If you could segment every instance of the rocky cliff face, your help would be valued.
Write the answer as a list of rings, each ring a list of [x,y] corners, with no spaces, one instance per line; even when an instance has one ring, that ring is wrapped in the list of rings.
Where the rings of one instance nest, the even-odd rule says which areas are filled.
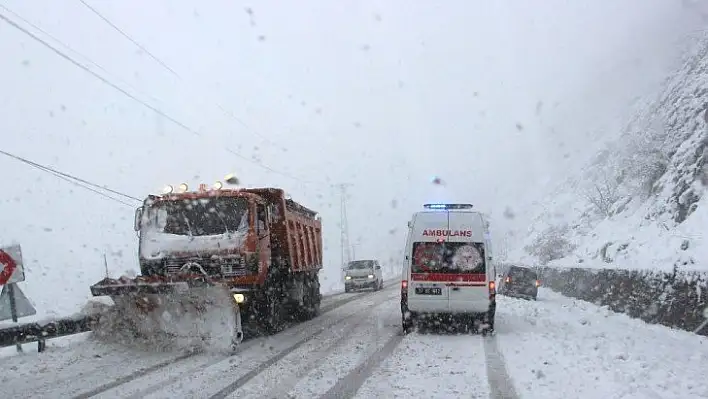
[[[657,95],[638,99],[634,105],[634,112],[619,137],[607,146],[580,175],[565,182],[547,199],[529,232],[524,254],[518,253],[523,260],[570,266],[581,263],[585,266],[628,268],[667,268],[678,267],[708,269],[708,244],[703,243],[703,232],[708,226],[708,206],[704,195],[708,182],[708,116],[708,34],[691,39],[675,73],[668,77]]]

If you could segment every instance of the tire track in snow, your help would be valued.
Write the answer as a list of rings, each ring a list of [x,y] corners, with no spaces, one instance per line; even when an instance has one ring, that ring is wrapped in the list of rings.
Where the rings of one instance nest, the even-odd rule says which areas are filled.
[[[145,389],[141,390],[126,398],[127,399],[140,399],[161,389],[166,385],[174,384],[181,380],[184,375],[192,374],[193,372],[210,367],[242,352],[258,345],[261,341],[257,337],[243,342],[234,354],[216,358],[202,364],[197,365],[166,380],[160,381]],[[324,306],[321,310],[320,315],[323,315],[340,307],[348,303],[371,294],[367,292],[338,301]],[[301,324],[294,324],[291,328],[281,331],[293,334],[300,333],[305,326]],[[127,382],[123,382],[100,392],[101,393],[126,383]],[[128,382],[145,375],[139,375]],[[266,338],[270,336],[265,336],[260,338]]]
[[[503,357],[498,347],[498,343],[495,336],[490,337],[483,337],[484,343],[485,360],[487,372],[487,377],[490,390],[490,397],[493,399],[519,399],[519,395],[516,392],[512,380],[508,374]]]
[[[350,318],[354,314],[349,314],[324,325],[313,333],[307,335],[296,342],[243,375],[215,394],[210,396],[209,399],[224,399],[251,380],[282,359],[308,342],[318,337],[329,330],[328,329]],[[358,314],[381,305],[392,299],[399,293],[395,291],[394,296],[388,295],[377,300],[371,304],[356,311],[354,315]]]
[[[404,338],[403,332],[392,336],[380,350],[376,352],[363,363],[358,366],[343,377],[319,399],[334,399],[353,398],[364,383],[373,373],[376,368],[389,356],[390,356]]]
[[[342,331],[339,336],[329,342],[324,346],[318,349],[308,353],[308,360],[304,363],[298,363],[298,368],[295,374],[283,379],[277,381],[278,384],[261,396],[265,398],[275,399],[286,398],[291,390],[311,371],[320,364],[320,360],[327,357],[344,344],[347,340],[351,339],[350,332],[354,331],[366,323],[371,312],[367,312],[356,316],[356,322],[352,325],[347,325],[345,330]]]
[[[86,399],[99,394],[113,388],[130,382],[138,378],[166,367],[173,364],[184,361],[195,356],[202,352],[197,350],[197,352],[184,354],[168,361],[163,362],[144,368],[138,370],[128,375],[119,378],[107,384],[98,387],[89,391],[77,395],[72,399]]]
[[[146,367],[95,388],[74,396],[73,399],[86,399],[103,393],[134,381],[148,374],[156,372],[169,366],[184,362],[206,352],[202,350],[198,350]],[[338,300],[323,306],[321,310],[320,315],[327,313],[356,300],[372,295],[376,291],[361,293]],[[197,368],[205,368],[222,361],[251,347],[259,341],[255,337],[243,343],[233,355],[226,355],[210,362],[199,366]],[[345,295],[344,293],[338,293],[327,297],[332,299]],[[297,328],[300,323],[295,323],[291,327]],[[173,378],[174,381],[178,380],[179,376]]]

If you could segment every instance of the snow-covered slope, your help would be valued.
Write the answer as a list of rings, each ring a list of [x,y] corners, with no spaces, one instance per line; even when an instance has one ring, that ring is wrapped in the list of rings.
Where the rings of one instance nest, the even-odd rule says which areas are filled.
[[[536,215],[523,244],[519,246],[511,257],[527,262],[549,261],[553,264],[568,266],[669,269],[675,266],[688,269],[708,269],[708,245],[702,237],[708,223],[707,199],[704,194],[708,179],[708,130],[706,126],[705,112],[708,101],[708,36],[702,33],[689,37],[684,54],[675,72],[665,80],[659,93],[637,99],[634,105],[634,114],[626,123],[621,135],[602,149],[580,173],[564,181],[530,212]]]

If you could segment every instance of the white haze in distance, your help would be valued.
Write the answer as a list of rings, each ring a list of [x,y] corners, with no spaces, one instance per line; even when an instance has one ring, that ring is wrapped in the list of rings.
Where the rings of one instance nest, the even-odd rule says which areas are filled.
[[[505,206],[520,207],[537,197],[553,179],[576,168],[606,136],[611,137],[629,99],[654,87],[668,66],[677,40],[688,28],[682,3],[667,0],[583,1],[450,1],[435,6],[431,2],[305,1],[286,6],[273,0],[250,3],[216,1],[199,4],[183,1],[87,1],[177,73],[173,75],[78,2],[8,0],[2,4],[106,69],[109,75],[2,8],[0,12],[136,96],[157,107],[194,131],[188,132],[84,72],[0,20],[2,149],[141,198],[167,184],[211,182],[235,171],[246,185],[284,187],[296,200],[322,213],[325,228],[325,288],[339,285],[339,196],[332,184],[349,183],[348,217],[357,257],[377,257],[397,269],[408,216],[426,201],[469,201],[496,217],[496,229],[523,228],[500,217]],[[27,281],[22,286],[43,314],[74,311],[89,297],[88,285],[104,276],[103,256],[106,252],[111,274],[137,269],[135,236],[132,230],[133,208],[110,201],[15,161],[0,156],[5,196],[0,205],[1,242],[21,242],[28,268]],[[230,150],[301,179],[293,180],[239,159]],[[436,174],[443,178],[445,186],[430,184]],[[228,117],[217,105],[236,115]]]

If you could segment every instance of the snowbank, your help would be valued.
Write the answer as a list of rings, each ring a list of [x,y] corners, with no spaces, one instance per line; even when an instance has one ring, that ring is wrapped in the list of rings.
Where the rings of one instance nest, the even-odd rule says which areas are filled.
[[[542,267],[540,272],[543,285],[564,295],[605,306],[616,312],[623,313],[650,323],[659,324],[691,331],[698,327],[704,320],[702,312],[708,305],[708,272],[688,271],[675,270],[671,272],[609,269],[566,268]],[[708,335],[708,329],[703,329],[699,334]]]

